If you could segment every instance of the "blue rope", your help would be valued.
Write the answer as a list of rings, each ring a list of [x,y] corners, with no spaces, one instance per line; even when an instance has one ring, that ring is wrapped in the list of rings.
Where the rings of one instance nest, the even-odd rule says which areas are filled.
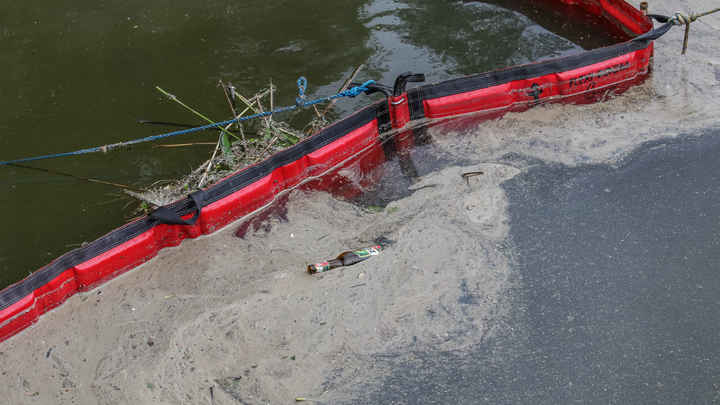
[[[307,85],[307,80],[303,77],[298,79],[299,95],[297,104],[293,106],[281,107],[277,109],[244,117],[240,117],[224,121],[192,128],[165,133],[128,141],[82,149],[70,152],[61,153],[37,156],[7,161],[0,161],[0,166],[42,160],[101,152],[107,152],[118,148],[167,138],[205,130],[213,128],[222,128],[230,124],[247,121],[310,106],[321,103],[344,97],[355,97],[368,90],[370,85],[374,84],[375,80],[369,80],[359,86],[356,86],[331,96],[319,98],[314,100],[306,101],[304,93]]]
[[[307,87],[307,80],[304,76],[300,76],[297,81],[298,91],[298,96],[296,99],[296,104],[297,106],[301,106],[305,99],[305,91]]]

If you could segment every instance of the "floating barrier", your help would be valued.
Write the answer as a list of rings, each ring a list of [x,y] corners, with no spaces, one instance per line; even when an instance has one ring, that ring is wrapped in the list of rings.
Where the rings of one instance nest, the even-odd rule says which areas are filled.
[[[645,79],[650,71],[654,40],[678,23],[673,19],[656,29],[646,15],[622,0],[541,0],[546,3],[603,18],[609,30],[622,33],[628,38],[626,42],[565,57],[406,89],[408,83],[424,81],[423,75],[406,74],[399,76],[393,87],[372,84],[367,86],[367,93],[381,92],[387,97],[335,123],[293,146],[259,163],[239,171],[208,188],[191,194],[188,198],[160,208],[151,214],[119,228],[79,249],[73,250],[33,273],[25,279],[0,291],[0,342],[36,322],[42,314],[58,306],[75,293],[89,290],[152,259],[163,248],[179,245],[183,240],[209,234],[240,219],[257,216],[292,190],[300,188],[327,191],[343,197],[351,197],[378,180],[373,170],[387,160],[389,152],[385,141],[391,138],[396,154],[413,144],[412,126],[468,114],[476,114],[483,119],[496,118],[510,111],[522,111],[545,102],[590,103],[603,99],[610,93],[620,93]],[[349,178],[344,175],[348,170],[362,175]]]

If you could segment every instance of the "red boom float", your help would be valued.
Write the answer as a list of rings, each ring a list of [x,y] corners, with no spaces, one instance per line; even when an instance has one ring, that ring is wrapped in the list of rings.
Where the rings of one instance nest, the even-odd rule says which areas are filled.
[[[23,280],[0,291],[0,341],[5,340],[37,321],[41,315],[59,305],[76,292],[88,290],[151,259],[163,248],[178,245],[185,239],[211,233],[239,219],[260,212],[280,196],[298,187],[324,190],[347,197],[357,192],[357,183],[373,183],[372,170],[386,159],[381,142],[392,131],[398,132],[411,121],[439,119],[471,113],[482,113],[489,118],[497,117],[509,111],[521,111],[543,102],[587,103],[596,101],[611,92],[621,92],[648,76],[653,49],[652,41],[670,29],[670,23],[654,30],[651,21],[639,11],[622,0],[542,0],[557,7],[581,11],[603,19],[609,30],[624,32],[629,41],[567,57],[460,78],[441,83],[421,86],[405,91],[406,82],[423,79],[419,75],[401,76],[393,89],[377,86],[374,90],[386,92],[387,100],[373,104],[260,163],[239,171],[208,188],[115,230],[84,247],[67,253]],[[410,138],[399,133],[394,141],[401,154]],[[362,175],[352,181],[341,173],[351,170]]]

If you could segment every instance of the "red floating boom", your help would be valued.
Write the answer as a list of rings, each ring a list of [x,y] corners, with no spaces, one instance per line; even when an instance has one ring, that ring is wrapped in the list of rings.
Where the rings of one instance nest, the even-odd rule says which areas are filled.
[[[211,233],[239,219],[260,212],[283,195],[298,187],[326,191],[349,198],[377,180],[377,171],[372,170],[388,159],[380,141],[416,120],[445,118],[471,113],[494,119],[509,111],[521,111],[543,102],[588,103],[598,101],[611,93],[618,93],[643,80],[649,72],[654,40],[671,28],[669,23],[654,30],[651,21],[638,10],[622,0],[539,0],[558,7],[575,9],[602,19],[610,30],[625,33],[630,40],[622,43],[566,57],[415,87],[405,92],[405,81],[385,100],[369,106],[261,162],[240,171],[204,190],[115,230],[82,248],[71,251],[17,283],[0,291],[0,342],[36,322],[41,315],[63,303],[68,297],[80,291],[86,291],[150,260],[163,248],[178,245],[185,239]],[[408,137],[401,133],[396,138],[398,152],[407,147]],[[347,177],[348,170],[358,175]]]

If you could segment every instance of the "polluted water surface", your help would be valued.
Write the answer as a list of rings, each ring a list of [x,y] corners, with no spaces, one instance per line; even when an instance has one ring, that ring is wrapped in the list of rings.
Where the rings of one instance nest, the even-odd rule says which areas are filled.
[[[388,359],[411,359],[418,353],[452,353],[458,357],[518,325],[508,324],[514,293],[522,279],[515,276],[508,196],[503,185],[541,163],[574,167],[593,164],[613,167],[644,142],[670,137],[691,137],[698,131],[717,127],[720,54],[717,41],[719,18],[710,18],[694,27],[688,56],[679,57],[682,32],[676,29],[657,42],[653,75],[644,83],[619,96],[609,94],[606,102],[590,105],[549,105],[486,122],[472,116],[433,124],[396,135],[366,154],[385,159],[373,171],[342,169],[335,174],[345,179],[343,195],[297,189],[286,195],[277,213],[235,235],[242,223],[164,251],[147,264],[91,292],[75,296],[31,328],[0,345],[0,394],[12,403],[97,403],[104,404],[145,403],[284,404],[301,397],[321,403],[364,403],[359,388],[372,387],[394,372]],[[306,274],[306,266],[344,251],[382,243],[382,253],[360,263],[318,275]],[[679,6],[673,1],[653,2],[657,13],[670,13]],[[698,1],[693,7],[710,8],[710,1]],[[419,403],[399,396],[395,403]],[[460,398],[460,403],[474,403],[471,398]],[[405,149],[406,137],[415,146]],[[420,370],[431,377],[433,369]]]
[[[592,23],[579,26],[529,0],[478,2],[419,0],[355,0],[335,3],[319,0],[291,3],[274,0],[248,0],[231,4],[213,0],[198,8],[196,0],[176,0],[172,2],[90,3],[68,10],[66,4],[42,0],[6,4],[0,32],[6,40],[1,58],[6,74],[0,77],[0,105],[6,113],[0,116],[0,153],[2,160],[74,150],[172,131],[174,127],[138,124],[138,120],[204,124],[173,102],[163,102],[154,86],[163,87],[210,118],[224,121],[231,113],[217,86],[218,80],[233,83],[248,98],[271,81],[278,87],[273,99],[276,106],[292,105],[298,93],[296,80],[303,75],[309,78],[308,97],[313,98],[334,94],[358,65],[365,65],[358,79],[390,84],[402,71],[424,72],[430,82],[575,53],[620,41]],[[92,241],[135,216],[136,202],[122,192],[97,183],[78,180],[83,177],[126,185],[138,189],[154,188],[155,182],[182,178],[211,157],[215,134],[207,132],[104,154],[94,154],[54,160],[37,165],[53,172],[6,166],[0,172],[0,185],[9,191],[0,195],[0,209],[15,214],[6,218],[6,227],[16,231],[0,233],[0,255],[9,258],[0,264],[0,288],[13,284],[84,241]],[[375,98],[362,96],[336,103],[332,116],[345,115],[370,103]],[[311,108],[301,112],[277,116],[300,130],[316,115]],[[198,143],[192,146],[156,148],[161,145]],[[92,105],[92,124],[87,121],[87,105]],[[60,229],[64,232],[36,232],[45,228]],[[27,136],[40,141],[31,148]],[[46,204],[46,195],[53,195],[54,204]]]

